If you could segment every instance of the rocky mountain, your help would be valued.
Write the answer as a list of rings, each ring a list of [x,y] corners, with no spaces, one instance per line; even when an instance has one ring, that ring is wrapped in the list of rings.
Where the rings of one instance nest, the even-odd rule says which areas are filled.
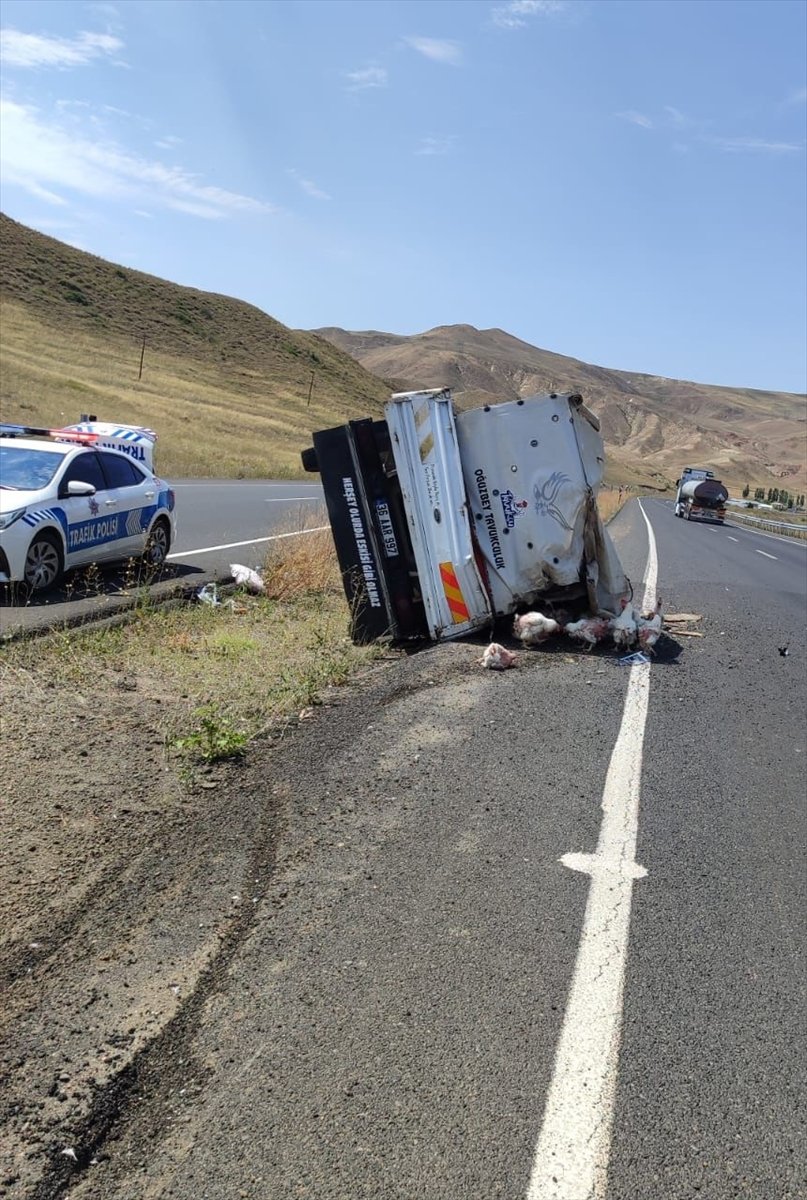
[[[791,492],[807,485],[807,398],[790,393],[721,387],[603,368],[533,346],[499,329],[480,330],[468,325],[447,325],[410,337],[374,331],[352,332],[332,327],[313,331],[356,358],[368,370],[399,389],[449,386],[460,407],[473,407],[543,392],[579,391],[600,418],[608,454],[608,477],[614,481],[664,487],[676,479],[683,465],[710,465],[732,487],[786,485]]]

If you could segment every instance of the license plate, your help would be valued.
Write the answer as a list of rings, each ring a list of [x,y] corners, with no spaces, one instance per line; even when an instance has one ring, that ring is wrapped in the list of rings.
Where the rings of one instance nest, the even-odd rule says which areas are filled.
[[[399,552],[388,505],[385,501],[376,501],[376,512],[385,555],[388,558],[397,557]]]

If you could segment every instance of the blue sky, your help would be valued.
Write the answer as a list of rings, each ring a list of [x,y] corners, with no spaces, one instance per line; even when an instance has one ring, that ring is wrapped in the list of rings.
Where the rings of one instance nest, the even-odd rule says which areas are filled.
[[[246,299],[293,327],[337,326],[410,334],[453,322],[502,328],[533,344],[604,366],[714,383],[802,392],[807,368],[806,115],[807,6],[799,0],[632,0],[405,0],[277,0],[135,0],[106,4],[4,0],[2,46],[2,208],[9,216],[88,251],[174,281]]]

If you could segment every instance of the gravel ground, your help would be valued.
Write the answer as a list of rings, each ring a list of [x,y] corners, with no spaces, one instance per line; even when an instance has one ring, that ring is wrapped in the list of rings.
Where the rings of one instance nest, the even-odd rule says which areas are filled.
[[[0,1019],[0,1124],[3,1128],[0,1196],[54,1195],[52,1162],[73,1168],[72,1153],[88,1155],[114,1117],[115,1095],[143,1050],[175,1021],[206,971],[230,954],[250,923],[270,873],[278,824],[274,803],[261,786],[262,774],[289,727],[255,744],[244,760],[208,767],[191,777],[165,749],[165,729],[171,727],[173,698],[156,690],[148,672],[129,674],[110,668],[83,691],[55,682],[43,671],[4,669],[0,765],[6,798],[4,852],[0,866],[0,976],[4,997]]]

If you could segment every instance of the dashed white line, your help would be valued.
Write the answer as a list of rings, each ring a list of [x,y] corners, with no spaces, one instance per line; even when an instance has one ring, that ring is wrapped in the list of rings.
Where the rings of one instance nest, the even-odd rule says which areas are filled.
[[[754,552],[774,560],[774,561],[778,561],[777,557],[764,551],[754,548]]]
[[[259,544],[288,538],[301,536],[329,529],[330,525],[294,532],[268,536],[185,551],[176,552],[166,556],[166,560],[184,559],[198,555],[223,550]]]
[[[735,542],[735,543],[739,541],[740,540],[736,538],[731,536],[732,535],[727,535],[728,540]]]
[[[650,667],[644,664],[631,666],[621,726],[611,758],[602,799],[603,818],[595,854],[571,853],[560,858],[565,867],[591,875],[591,883],[574,973],[558,1046],[526,1200],[603,1200],[606,1190],[621,1029],[624,984],[633,882],[647,873],[635,860],[644,733],[649,701]],[[648,529],[649,547],[643,607],[646,612],[656,601],[657,557],[654,533],[640,501],[640,507]]]

